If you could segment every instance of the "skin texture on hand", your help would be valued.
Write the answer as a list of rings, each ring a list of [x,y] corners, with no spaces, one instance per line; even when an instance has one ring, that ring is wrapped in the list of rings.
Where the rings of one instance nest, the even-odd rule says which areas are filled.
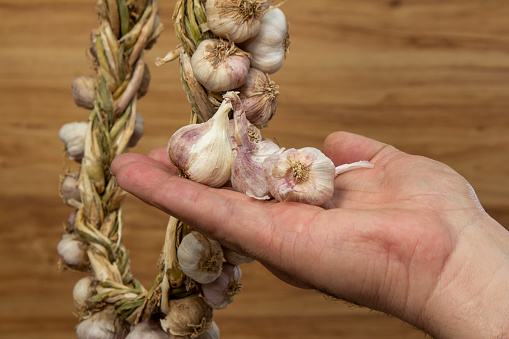
[[[299,287],[314,288],[336,297],[394,315],[438,337],[504,337],[504,319],[497,321],[497,314],[508,314],[509,293],[499,291],[496,295],[484,289],[487,283],[492,288],[503,289],[503,280],[508,281],[509,236],[505,230],[484,212],[472,188],[466,180],[446,165],[423,157],[406,154],[388,145],[354,134],[339,132],[330,135],[324,143],[323,152],[337,165],[368,159],[376,166],[372,169],[359,169],[339,175],[335,181],[335,192],[332,198],[321,207],[289,202],[259,201],[228,189],[210,188],[176,176],[176,170],[169,161],[164,148],[153,150],[148,157],[130,153],[119,156],[112,164],[111,170],[121,187],[148,203],[180,219],[206,235],[218,240],[224,245],[258,260],[281,279]],[[482,306],[487,302],[496,302],[497,298],[507,301],[500,306]]]

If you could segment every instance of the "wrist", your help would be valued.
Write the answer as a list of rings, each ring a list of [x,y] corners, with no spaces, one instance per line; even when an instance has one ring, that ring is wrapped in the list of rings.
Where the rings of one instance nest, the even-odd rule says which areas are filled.
[[[488,216],[484,215],[475,223],[468,226],[461,232],[455,249],[444,267],[434,291],[428,300],[422,315],[422,328],[435,337],[440,338],[509,338],[509,233],[500,225]]]

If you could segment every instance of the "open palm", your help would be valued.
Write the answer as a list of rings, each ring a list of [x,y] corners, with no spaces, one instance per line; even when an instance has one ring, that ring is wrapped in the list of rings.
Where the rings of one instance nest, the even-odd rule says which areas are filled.
[[[467,225],[482,214],[482,210],[469,185],[461,176],[445,165],[423,157],[408,155],[382,143],[360,136],[347,133],[334,133],[325,140],[323,152],[337,165],[368,159],[376,166],[372,169],[359,169],[339,175],[336,179],[334,196],[321,207],[287,202],[259,201],[228,189],[213,189],[176,176],[175,168],[170,164],[163,148],[152,151],[148,157],[137,154],[125,154],[114,160],[112,169],[120,186],[145,201],[180,219],[226,246],[244,253],[258,260],[282,279],[297,286],[315,288],[331,295],[396,315],[403,319],[418,319],[434,291],[462,231],[457,225]]]

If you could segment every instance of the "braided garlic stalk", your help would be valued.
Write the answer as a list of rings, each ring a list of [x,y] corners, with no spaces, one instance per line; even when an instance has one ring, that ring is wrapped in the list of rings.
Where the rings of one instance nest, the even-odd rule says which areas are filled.
[[[71,215],[62,240],[58,246],[58,251],[61,257],[60,264],[61,269],[73,269],[87,272],[91,275],[79,281],[73,293],[81,322],[77,329],[77,338],[122,338],[130,331],[130,326],[140,319],[151,291],[147,292],[130,272],[129,254],[122,244],[123,215],[121,205],[124,195],[109,170],[111,162],[115,157],[134,145],[140,136],[140,127],[144,123],[136,109],[138,97],[144,94],[148,86],[149,74],[142,53],[153,44],[161,31],[162,26],[159,20],[157,0],[103,0],[98,3],[100,19],[100,26],[92,32],[90,52],[94,58],[96,77],[80,77],[73,82],[73,97],[79,106],[92,109],[88,121],[64,125],[58,134],[65,143],[68,156],[81,164],[80,168],[65,175],[61,185],[61,195],[65,202],[76,209]]]

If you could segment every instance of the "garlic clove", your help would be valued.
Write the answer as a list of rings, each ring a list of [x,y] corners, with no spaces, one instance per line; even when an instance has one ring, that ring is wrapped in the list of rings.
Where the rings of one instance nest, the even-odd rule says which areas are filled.
[[[214,187],[219,187],[225,184],[229,179],[231,170],[232,154],[229,133],[229,123],[228,114],[232,107],[229,99],[225,98],[218,110],[213,117],[206,122],[199,124],[193,124],[185,126],[181,128],[173,134],[168,143],[167,150],[168,155],[171,161],[178,169],[181,176],[188,178],[194,181]]]
[[[87,267],[88,262],[87,249],[88,247],[86,243],[80,239],[78,235],[72,234],[64,234],[61,240],[57,246],[57,251],[61,258],[64,263],[69,267],[76,269],[82,269]]]
[[[106,306],[105,308],[82,321],[77,327],[76,331],[77,339],[124,339],[127,333],[126,326],[116,313],[113,306]]]
[[[230,93],[234,107],[234,112],[237,146],[233,153],[233,160],[231,168],[231,176],[230,180],[234,190],[244,193],[251,197],[262,200],[270,199],[270,195],[269,184],[266,177],[266,171],[264,166],[264,162],[267,157],[279,150],[279,146],[269,140],[253,141],[250,134],[249,124],[245,116],[242,101],[235,93]]]
[[[254,261],[254,259],[247,256],[241,253],[232,250],[225,247],[223,247],[223,255],[225,260],[229,263],[237,266],[246,263],[250,263]]]
[[[282,66],[289,48],[290,39],[289,38],[288,27],[284,13],[278,8],[272,8],[263,16],[259,34],[243,43],[242,48],[247,52],[251,54],[251,66],[269,74],[277,72]]]
[[[75,307],[79,310],[89,308],[89,298],[96,294],[96,290],[95,287],[96,283],[95,279],[91,276],[87,276],[79,280],[75,285],[73,289],[73,299]]]
[[[85,141],[85,137],[88,127],[88,122],[74,122],[72,123],[68,123],[62,126],[59,131],[59,137],[65,144],[66,148],[69,158],[81,163],[84,153]]]
[[[259,33],[261,25],[261,20],[264,14],[270,6],[270,0],[207,0],[205,7],[208,28],[216,35],[237,43],[242,42],[250,38],[255,36]]]
[[[74,101],[77,106],[82,107],[88,109],[94,109],[94,95],[96,79],[94,76],[81,76],[74,79],[71,84],[72,94]]]
[[[208,238],[195,230],[183,237],[177,251],[178,264],[184,274],[199,283],[204,284],[214,281],[221,273],[222,268],[223,256],[221,245],[216,241]]]
[[[165,318],[160,321],[163,330],[177,336],[188,336],[195,337],[205,332],[212,322],[213,311],[201,296],[191,296],[185,298],[169,300],[169,311]]]
[[[266,127],[270,119],[272,119],[275,113],[277,104],[277,99],[279,95],[279,86],[272,82],[267,74],[255,68],[250,68],[247,79],[243,86],[238,89],[246,114],[247,119],[253,124],[260,128]]]
[[[246,80],[250,65],[249,55],[235,46],[234,43],[220,39],[204,39],[198,46],[191,58],[191,66],[196,80],[208,90],[214,92],[221,92],[231,90],[242,86]]]
[[[224,262],[222,271],[220,275],[217,279],[210,283],[202,285],[202,293],[208,305],[217,310],[226,308],[228,304],[234,301],[236,295],[241,292],[242,286],[239,282],[241,275],[241,271],[239,267],[226,262]]]
[[[165,332],[162,329],[156,322],[151,320],[147,321],[143,321],[136,324],[128,335],[125,339],[168,339],[169,335]]]
[[[287,201],[300,202],[315,205],[321,205],[333,196],[334,189],[335,167],[332,161],[316,148],[308,147],[300,149],[290,149],[278,152],[267,158],[264,163],[267,169],[267,177],[271,194],[279,201]]]

